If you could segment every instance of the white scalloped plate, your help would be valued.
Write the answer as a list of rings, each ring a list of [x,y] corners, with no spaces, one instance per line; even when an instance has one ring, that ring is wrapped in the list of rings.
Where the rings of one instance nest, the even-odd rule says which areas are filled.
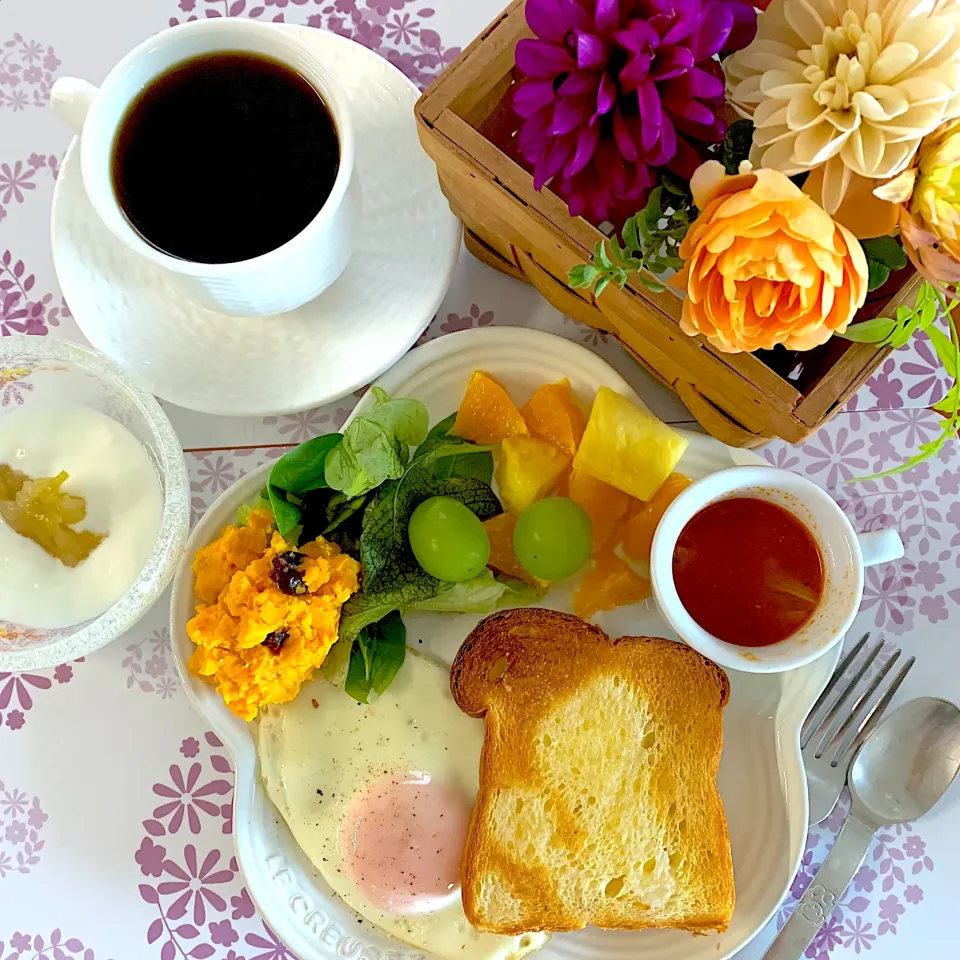
[[[725,934],[696,937],[680,931],[617,932],[594,929],[556,936],[537,956],[547,960],[635,960],[724,960],[741,948],[770,920],[800,864],[807,826],[807,792],[799,745],[800,725],[836,664],[840,647],[813,663],[789,673],[762,675],[730,672],[731,698],[725,713],[725,738],[719,781],[729,826],[735,870],[737,907]],[[237,482],[213,504],[193,532],[174,584],[170,626],[177,664],[191,700],[232,752],[236,765],[235,830],[238,859],[247,887],[269,926],[304,960],[356,957],[360,960],[413,960],[421,956],[393,940],[372,935],[369,924],[357,925],[356,915],[334,895],[305,858],[266,794],[260,778],[256,746],[256,726],[234,718],[212,688],[189,675],[185,666],[193,647],[183,629],[194,605],[190,565],[195,550],[212,540],[223,526],[233,522],[237,505],[253,498],[265,482],[269,465]],[[416,396],[428,406],[433,423],[457,408],[470,372],[483,368],[505,383],[514,398],[522,401],[538,384],[566,377],[585,402],[603,385],[637,399],[629,384],[599,357],[569,341],[534,330],[495,327],[462,332],[430,342],[407,355],[377,382],[393,396]],[[433,655],[448,663],[478,617],[420,614],[406,623]],[[757,462],[755,454],[727,447],[705,435],[689,433],[690,445],[678,469],[695,478],[733,465]],[[673,635],[651,601],[602,615],[597,622],[612,635]],[[569,597],[553,589],[547,605],[569,610]],[[360,402],[354,414],[370,405],[369,395]]]

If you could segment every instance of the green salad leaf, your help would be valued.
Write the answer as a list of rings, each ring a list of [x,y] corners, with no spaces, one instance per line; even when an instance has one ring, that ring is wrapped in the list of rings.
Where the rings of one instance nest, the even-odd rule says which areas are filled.
[[[409,545],[407,527],[414,509],[423,501],[434,496],[447,496],[457,500],[473,511],[483,521],[501,512],[501,506],[489,485],[472,477],[437,478],[435,471],[438,461],[446,451],[439,447],[413,461],[401,477],[382,485],[373,503],[365,511],[361,541],[361,560],[363,571],[363,592],[369,601],[385,602],[388,598],[398,608],[418,600],[429,599],[436,594],[439,581],[425,572],[415,559]]]
[[[325,476],[325,463],[329,455],[342,441],[343,437],[338,433],[331,433],[307,441],[299,445],[279,459],[271,470],[267,489],[269,501],[281,536],[287,538],[300,523],[302,515],[302,495],[328,486]]]
[[[441,588],[441,582],[422,569],[410,549],[407,530],[410,517],[417,505],[430,497],[444,495],[459,500],[483,521],[501,512],[501,507],[489,484],[472,476],[437,477],[438,466],[453,458],[464,460],[460,444],[439,442],[421,456],[420,450],[400,478],[384,483],[364,511],[359,553],[363,572],[363,589],[348,600],[343,609],[339,635],[344,639],[356,637],[363,628],[393,611],[406,609],[413,603],[434,599]]]
[[[394,611],[377,622],[365,626],[358,634],[353,643],[344,691],[360,703],[367,703],[371,691],[381,695],[389,685],[403,664],[406,653],[406,630],[400,614]]]
[[[437,463],[435,473],[438,479],[448,479],[454,477],[474,478],[488,484],[492,483],[493,473],[493,459],[490,451],[496,447],[479,447],[462,438],[449,434],[455,423],[457,414],[453,413],[433,427],[415,453],[418,458],[443,448],[448,455],[442,457]],[[469,451],[454,449],[457,447],[468,447]]]
[[[348,498],[356,498],[376,488],[386,481],[400,478],[409,459],[409,448],[423,443],[428,434],[429,418],[426,406],[417,400],[406,398],[391,399],[385,391],[378,387],[372,387],[375,403],[373,410],[356,417],[344,432],[342,443],[325,459],[325,481],[330,487],[343,493]]]
[[[504,606],[524,606],[535,602],[543,596],[536,588],[518,579],[494,575],[490,569],[486,569],[472,580],[456,583],[440,583],[435,597],[425,600],[415,601],[407,606],[404,611],[424,611],[454,613],[491,613]]]
[[[399,608],[391,599],[386,599],[381,602],[369,600],[362,591],[355,594],[347,601],[342,610],[338,634],[338,642],[351,642],[367,626],[378,621]]]

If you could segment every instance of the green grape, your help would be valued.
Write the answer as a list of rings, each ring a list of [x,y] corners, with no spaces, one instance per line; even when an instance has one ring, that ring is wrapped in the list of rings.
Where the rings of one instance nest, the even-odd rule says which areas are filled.
[[[408,534],[411,548],[417,561],[426,572],[443,581],[458,582],[472,579],[483,571],[489,558],[490,545],[487,533],[478,517],[467,507],[453,498],[438,496],[427,499],[415,509],[409,521]]]
[[[588,560],[592,549],[592,525],[588,515],[579,504],[566,497],[552,497],[535,502],[521,514],[515,528],[513,542],[516,557],[525,570],[535,577],[548,580],[559,580],[576,574]]]

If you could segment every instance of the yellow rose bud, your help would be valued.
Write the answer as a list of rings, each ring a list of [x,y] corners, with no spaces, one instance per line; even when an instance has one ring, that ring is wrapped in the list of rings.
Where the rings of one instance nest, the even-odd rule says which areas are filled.
[[[923,140],[912,165],[896,177],[874,190],[875,196],[900,204],[899,221],[901,238],[905,251],[920,273],[941,290],[960,284],[960,119],[943,125]]]

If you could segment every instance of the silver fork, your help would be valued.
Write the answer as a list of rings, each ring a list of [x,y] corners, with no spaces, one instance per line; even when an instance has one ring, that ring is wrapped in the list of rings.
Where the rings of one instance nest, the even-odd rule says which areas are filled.
[[[901,655],[901,649],[893,647],[889,657],[848,707],[849,702],[884,648],[885,641],[880,641],[864,653],[870,634],[866,633],[840,661],[834,673],[811,710],[801,730],[801,745],[809,793],[809,823],[813,825],[825,819],[833,809],[843,790],[851,760],[859,746],[877,724],[915,661],[911,655],[906,661],[878,699],[874,698]]]

